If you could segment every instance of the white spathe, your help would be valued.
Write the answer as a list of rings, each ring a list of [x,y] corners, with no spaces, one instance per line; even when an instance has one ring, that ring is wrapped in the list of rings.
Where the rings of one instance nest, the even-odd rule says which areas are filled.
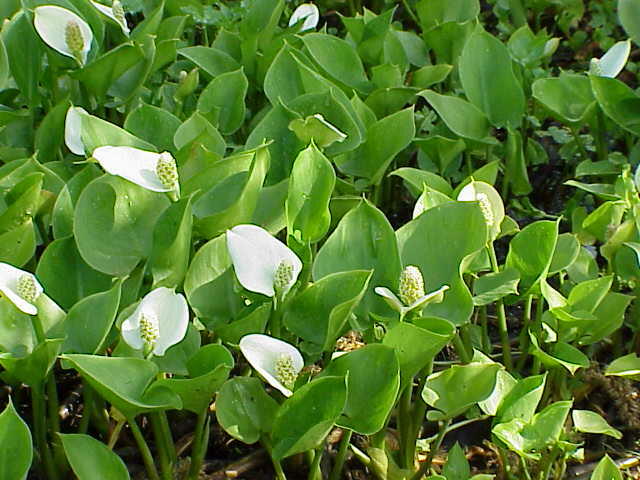
[[[87,55],[91,48],[91,44],[93,39],[93,35],[90,27],[82,18],[73,12],[60,6],[50,5],[45,5],[34,8],[34,25],[38,34],[46,44],[63,55],[76,59],[76,56],[69,46],[67,40],[67,29],[70,23],[77,25],[82,38],[82,49],[79,53],[81,57],[77,60],[83,65],[86,63]]]
[[[445,291],[449,289],[449,285],[444,285],[437,290],[424,295],[409,305],[405,305],[392,291],[385,287],[377,287],[374,289],[375,293],[379,295],[395,310],[403,316],[414,310],[423,308],[430,303],[439,303],[443,300]]]
[[[71,106],[67,112],[65,120],[65,144],[70,151],[76,155],[83,156],[85,155],[85,148],[81,138],[82,122],[82,115],[89,115],[83,108]]]
[[[600,76],[614,78],[624,69],[631,51],[631,44],[630,40],[616,42],[600,59],[594,58],[591,60],[590,73]]]
[[[302,369],[304,365],[303,357],[297,348],[284,341],[262,334],[251,334],[243,337],[240,341],[240,350],[251,365],[268,383],[278,390],[284,395],[288,397],[292,395],[292,390],[283,384],[279,378],[280,375],[277,368],[278,363],[284,359],[290,360],[291,365],[296,376]]]
[[[147,151],[127,146],[103,146],[95,149],[92,156],[102,167],[107,173],[121,177],[149,190],[157,192],[171,192],[175,188],[168,187],[163,183],[158,174],[157,169],[159,160],[162,155],[171,155],[166,152],[162,154]],[[179,192],[179,185],[177,189]]]
[[[21,311],[30,315],[36,315],[39,311],[33,302],[42,294],[43,290],[41,285],[33,274],[15,267],[6,263],[0,263],[0,292]],[[19,286],[21,279],[26,280],[31,283],[33,290],[33,297],[30,302],[19,294]]]
[[[289,21],[289,27],[293,26],[304,18],[304,21],[300,28],[300,32],[313,29],[318,25],[320,17],[318,7],[312,3],[305,3],[300,5],[299,5],[293,13]]]
[[[287,285],[283,286],[282,293],[286,293],[295,282],[302,268],[302,263],[296,254],[285,245],[261,227],[254,225],[247,224],[234,227],[226,232],[227,248],[231,258],[238,281],[247,290],[273,297],[276,293],[274,283],[278,269],[281,264],[291,265],[291,277]]]
[[[95,1],[91,0],[92,5],[104,15],[108,17],[118,24],[122,30],[124,34],[128,36],[130,32],[129,28],[123,15],[120,19],[114,12],[114,8]]]
[[[121,331],[123,338],[130,347],[137,350],[144,350],[146,341],[141,331],[141,320],[143,316],[148,321],[152,321],[158,334],[153,344],[148,345],[151,353],[156,356],[163,356],[168,348],[182,341],[186,334],[189,321],[189,316],[187,303],[183,295],[175,293],[173,289],[163,287],[159,287],[148,293],[140,302],[132,315],[122,322]]]

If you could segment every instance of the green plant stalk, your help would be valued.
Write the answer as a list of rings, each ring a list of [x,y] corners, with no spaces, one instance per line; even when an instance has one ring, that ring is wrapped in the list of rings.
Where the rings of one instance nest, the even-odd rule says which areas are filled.
[[[546,457],[541,466],[539,476],[539,480],[548,480],[551,473],[552,468],[555,461],[560,452],[560,450],[555,446],[550,453]]]
[[[78,433],[85,434],[87,433],[91,415],[94,407],[94,394],[93,390],[86,381],[83,381],[83,411],[80,423],[78,430]]]
[[[508,372],[513,371],[513,365],[511,353],[511,347],[508,332],[508,327],[504,305],[502,298],[496,302],[496,308],[498,316],[498,325],[502,348],[503,362]],[[490,242],[487,247],[493,272],[499,272],[499,268],[493,242]]]
[[[527,23],[526,12],[521,1],[522,0],[509,0],[509,8],[511,15],[512,21],[515,27],[519,28]]]
[[[151,452],[148,445],[145,440],[143,435],[135,420],[135,416],[127,419],[132,433],[142,456],[145,467],[150,480],[160,480]]]
[[[263,436],[260,441],[267,451],[272,461],[272,465],[273,465],[277,480],[286,480],[286,476],[282,468],[280,461],[273,458],[272,451],[272,446],[269,440]]]
[[[343,469],[353,432],[349,429],[345,429],[343,432],[342,437],[340,441],[339,447],[334,463],[329,479],[330,480],[339,480]]]
[[[208,445],[209,430],[208,427],[210,419],[208,412],[209,407],[208,406],[198,415],[196,427],[194,434],[194,440],[191,451],[191,461],[188,480],[198,480],[200,471]]]
[[[524,313],[523,318],[523,323],[521,331],[519,340],[521,355],[517,365],[517,370],[521,371],[526,363],[528,357],[529,339],[528,330],[531,323],[531,315],[533,299],[533,295],[528,295],[526,300]]]
[[[403,5],[406,11],[415,23],[415,24],[419,26],[420,22],[417,16],[414,12],[409,3],[408,0],[402,0]]]
[[[112,450],[117,442],[119,438],[121,431],[123,427],[126,422],[127,421],[123,419],[119,419],[109,437],[108,444],[108,448]]]
[[[456,332],[455,336],[452,338],[452,342],[455,349],[461,361],[465,364],[470,363],[471,357],[465,345],[460,336],[459,332]]]
[[[525,477],[525,480],[532,480],[531,477],[528,467],[524,458],[524,457],[519,456],[520,465]]]
[[[57,480],[59,477],[47,440],[46,410],[44,398],[43,385],[40,383],[31,385],[32,407],[34,430],[37,447],[40,453],[44,476],[50,480]]]
[[[167,439],[164,432],[160,415],[156,412],[151,412],[149,416],[151,423],[154,436],[161,469],[161,476],[163,480],[172,480],[173,476],[173,470],[170,455],[167,446]]]
[[[282,312],[281,305],[282,299],[279,293],[276,293],[273,298],[273,309],[269,321],[270,332],[273,337],[280,338],[281,334]]]
[[[589,156],[580,137],[578,132],[575,127],[570,127],[570,130],[574,138],[574,140],[577,146],[581,156],[584,161],[588,160]]]
[[[308,480],[322,480],[322,474],[320,465],[321,461],[324,451],[324,445],[323,445],[314,450],[314,454],[313,459],[311,463],[308,478]]]
[[[603,161],[607,159],[608,155],[606,137],[605,139],[606,132],[605,119],[601,108],[597,107],[596,121],[597,126],[596,145],[597,156],[599,161]]]
[[[433,443],[430,447],[428,455],[425,461],[421,465],[417,472],[411,477],[411,480],[419,480],[428,472],[431,467],[435,455],[439,450],[441,446],[445,436],[447,432],[448,427],[451,423],[451,419],[447,419],[447,420],[441,423],[438,435]]]
[[[411,429],[411,437],[413,440],[411,444],[411,458],[415,459],[416,441],[420,433],[420,430],[425,418],[427,408],[427,404],[423,400],[421,396],[429,376],[433,371],[433,359],[431,359],[418,375],[419,380],[416,399],[413,406]]]
[[[416,441],[412,437],[411,399],[412,395],[413,377],[400,395],[398,407],[398,424],[400,436],[400,464],[401,468],[408,468],[412,466],[414,462],[412,455],[411,443]]]

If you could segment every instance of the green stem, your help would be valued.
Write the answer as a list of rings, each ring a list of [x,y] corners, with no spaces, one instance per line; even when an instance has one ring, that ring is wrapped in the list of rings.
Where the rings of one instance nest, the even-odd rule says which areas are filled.
[[[511,14],[512,22],[516,28],[520,28],[527,23],[526,13],[521,0],[509,0],[509,9]]]
[[[84,381],[83,392],[83,410],[81,419],[78,431],[78,433],[85,434],[87,433],[92,411],[94,404],[94,394],[93,390],[86,381]]]
[[[122,429],[127,420],[124,419],[118,419],[116,425],[111,433],[109,437],[108,444],[108,448],[112,450],[117,442],[118,439],[120,435]]]
[[[462,363],[466,364],[470,363],[471,359],[470,355],[459,334],[457,331],[455,335],[452,339],[452,343]]]
[[[204,457],[206,453],[208,444],[208,437],[209,429],[204,427],[209,425],[208,405],[198,416],[194,437],[194,442],[191,451],[191,462],[188,480],[198,480]]]
[[[132,433],[137,444],[150,480],[160,480],[157,470],[155,466],[151,452],[140,429],[137,424],[134,417],[132,417],[127,419]]]
[[[528,331],[531,321],[531,315],[533,299],[533,295],[528,295],[526,301],[524,313],[523,318],[523,323],[521,331],[519,340],[521,355],[517,365],[517,370],[521,371],[526,363],[528,356],[529,343],[530,341]]]
[[[409,4],[408,0],[402,0],[403,5],[406,11],[415,23],[415,24],[419,26],[420,22],[417,16],[413,11],[410,5]]]
[[[601,108],[596,107],[597,111],[596,119],[597,123],[596,147],[598,160],[603,161],[607,159],[608,155],[607,148],[607,144],[605,136],[606,132],[605,119]]]
[[[425,462],[423,462],[417,472],[411,478],[411,480],[419,480],[428,472],[431,467],[433,460],[435,456],[438,452],[441,446],[447,431],[447,429],[451,422],[451,419],[447,419],[446,421],[441,423],[439,432],[433,444],[434,445],[430,445],[429,452]]]
[[[526,461],[523,457],[519,457],[521,468],[524,475],[525,480],[531,480],[531,476],[527,466]]]
[[[274,459],[272,452],[272,446],[267,438],[262,437],[261,442],[269,454],[275,471],[277,480],[286,480],[286,476],[282,468],[282,466],[279,460]]]
[[[282,312],[280,306],[282,299],[278,293],[273,297],[273,308],[269,322],[271,335],[276,338],[280,338],[281,334],[281,328]]]
[[[581,156],[585,161],[589,159],[589,156],[580,137],[578,132],[575,127],[571,127],[570,129]]]
[[[44,398],[43,385],[39,383],[31,386],[32,402],[32,407],[34,430],[37,447],[40,453],[43,473],[46,478],[52,480],[58,480],[58,475],[47,440],[46,410]]]
[[[163,480],[172,480],[173,477],[172,464],[169,452],[167,446],[167,441],[163,430],[161,417],[158,412],[151,412],[149,416],[151,423],[154,436],[161,469],[161,476]]]
[[[491,340],[489,334],[486,306],[480,307],[479,315],[480,323],[482,334],[482,342],[483,352],[489,356],[492,352],[492,347]]]
[[[504,305],[502,298],[496,302],[496,306],[498,317],[498,325],[502,348],[503,362],[508,372],[513,370],[513,366],[510,341],[508,331],[508,327]],[[490,242],[487,247],[493,272],[500,272],[494,247],[492,242]]]
[[[401,393],[399,403],[398,425],[400,434],[400,464],[402,468],[408,468],[412,466],[414,462],[414,457],[409,458],[413,451],[410,444],[416,440],[412,438],[411,398],[412,396],[413,378],[411,380]]]
[[[321,461],[324,451],[324,445],[314,450],[313,460],[310,466],[309,474],[308,476],[308,480],[322,480],[322,474],[320,465]]]
[[[341,476],[342,471],[346,458],[352,435],[352,430],[343,430],[342,437],[340,441],[339,447],[332,470],[330,475],[329,480],[339,480]]]

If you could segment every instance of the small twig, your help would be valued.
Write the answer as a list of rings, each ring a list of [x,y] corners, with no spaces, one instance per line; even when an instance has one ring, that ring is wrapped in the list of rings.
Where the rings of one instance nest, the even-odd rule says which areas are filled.
[[[260,449],[223,468],[209,475],[204,476],[205,479],[210,480],[225,480],[231,478],[236,478],[264,464],[269,459],[265,449]]]

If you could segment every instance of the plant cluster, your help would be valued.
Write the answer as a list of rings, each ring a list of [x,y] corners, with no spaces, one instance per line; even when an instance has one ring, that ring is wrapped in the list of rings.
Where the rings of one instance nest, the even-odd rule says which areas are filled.
[[[638,402],[629,391],[640,376],[640,149],[640,108],[633,45],[640,41],[639,0],[593,2],[549,0],[405,0],[399,5],[381,1],[292,5],[282,0],[247,0],[227,3],[198,0],[3,0],[0,10],[0,214],[0,480],[60,479],[72,472],[80,479],[207,479],[206,460],[214,456],[212,433],[267,451],[271,477],[339,480],[353,464],[379,480],[563,479],[568,466],[582,463],[594,444],[602,447],[588,476],[593,480],[622,479],[626,445],[634,442],[630,424],[595,402],[599,382],[625,382],[617,401]],[[472,424],[486,425],[486,436],[462,443],[484,444],[498,467],[479,471],[469,463],[462,445],[446,441]],[[118,446],[136,444],[137,455],[124,463]],[[177,425],[189,425],[186,444],[178,438]],[[81,398],[71,415],[70,391]]]

